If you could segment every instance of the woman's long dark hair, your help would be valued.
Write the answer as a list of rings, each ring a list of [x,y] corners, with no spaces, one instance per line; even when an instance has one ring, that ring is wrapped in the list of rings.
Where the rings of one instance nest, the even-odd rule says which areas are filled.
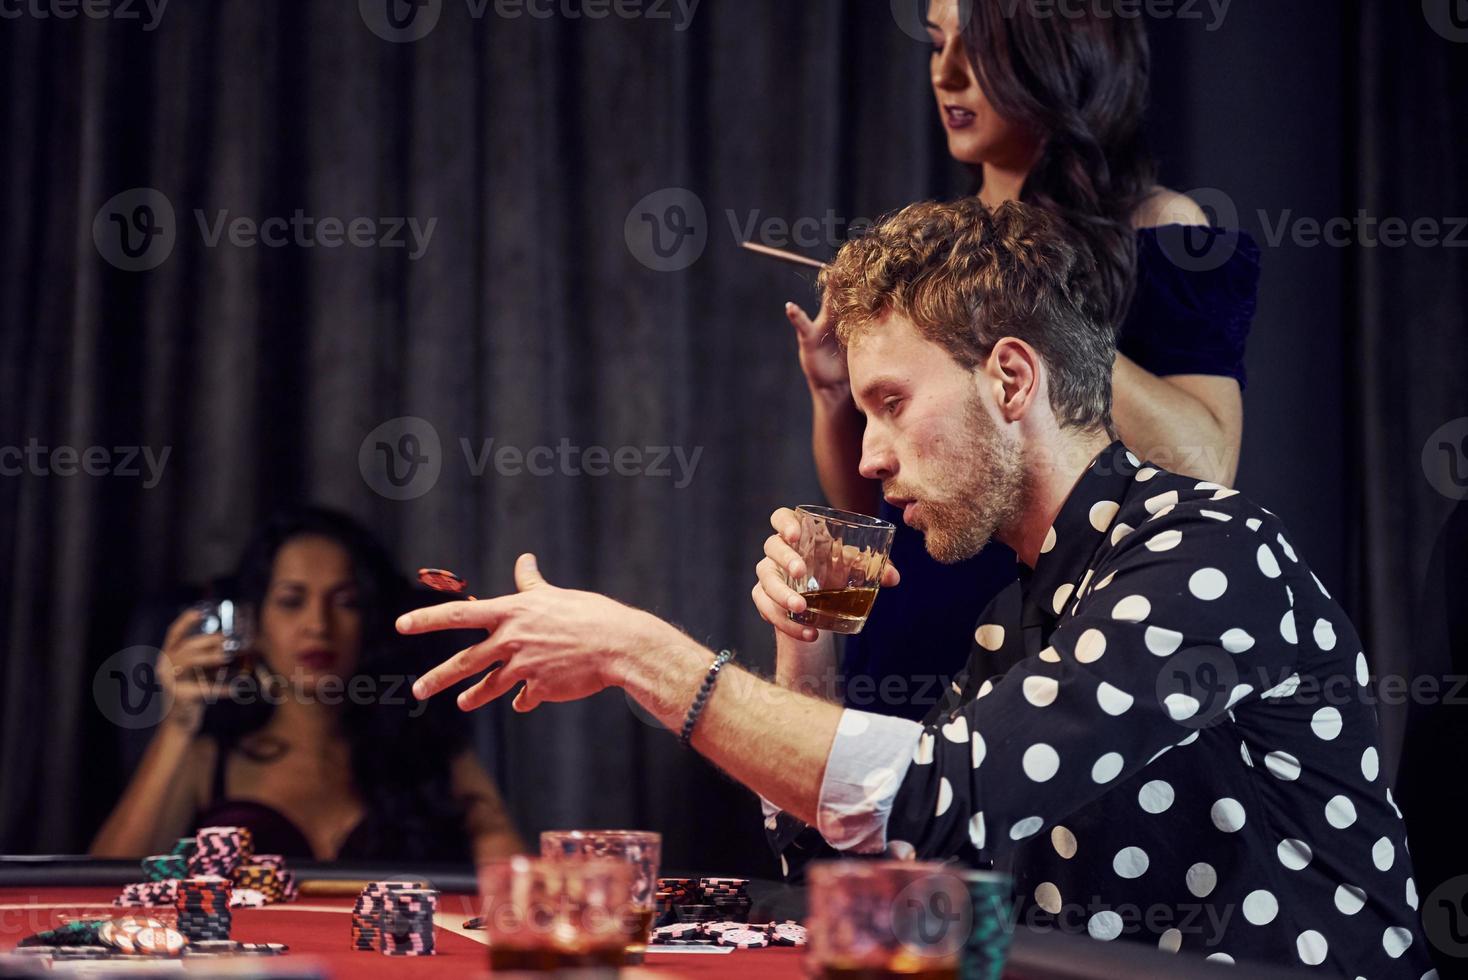
[[[1002,0],[975,0],[963,31],[964,44],[988,101],[1005,120],[1029,128],[1043,140],[1043,152],[1024,183],[1020,199],[1058,213],[1089,248],[1097,267],[1099,281],[1113,328],[1119,328],[1129,307],[1136,277],[1136,238],[1131,216],[1156,182],[1156,165],[1146,145],[1143,122],[1148,99],[1150,53],[1145,27],[1140,17],[1120,15],[1109,0],[1095,0],[1082,11],[1053,12],[1046,17]]]
[[[245,549],[230,586],[233,596],[262,610],[278,552],[287,542],[304,537],[321,537],[340,545],[351,558],[361,620],[362,646],[354,677],[345,679],[342,725],[350,746],[353,781],[367,808],[365,852],[409,860],[451,860],[468,857],[469,847],[463,823],[463,804],[452,796],[449,764],[467,743],[459,713],[440,701],[415,702],[409,690],[410,680],[436,661],[431,650],[414,650],[419,638],[402,638],[394,629],[395,618],[413,604],[413,593],[386,550],[369,531],[346,515],[317,506],[279,514],[265,524]],[[235,688],[240,696],[221,700],[206,713],[204,731],[219,740],[221,754],[233,748],[264,758],[272,757],[271,747],[256,747],[245,737],[261,729],[275,709],[252,678],[240,678]],[[371,697],[352,696],[354,682]]]

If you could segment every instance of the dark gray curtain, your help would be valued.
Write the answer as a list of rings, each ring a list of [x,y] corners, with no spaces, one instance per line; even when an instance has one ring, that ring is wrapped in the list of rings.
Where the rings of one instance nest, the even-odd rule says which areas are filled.
[[[1452,241],[1357,252],[1354,256],[1350,312],[1352,385],[1361,395],[1351,415],[1353,448],[1361,453],[1360,478],[1354,482],[1353,515],[1360,525],[1351,556],[1360,593],[1362,631],[1378,672],[1407,678],[1416,687],[1380,709],[1390,746],[1402,746],[1397,787],[1408,824],[1427,934],[1440,954],[1465,955],[1455,910],[1468,908],[1468,878],[1437,888],[1468,869],[1461,827],[1468,791],[1457,756],[1468,737],[1468,530],[1468,275],[1468,113],[1460,96],[1468,87],[1468,7],[1460,3],[1426,4],[1428,17],[1403,19],[1373,5],[1365,10],[1359,56],[1358,169],[1353,183],[1361,205],[1374,215],[1431,220],[1453,230]]]
[[[772,645],[747,596],[771,508],[817,498],[805,431],[808,407],[782,302],[813,300],[809,278],[739,250],[734,225],[811,217],[803,251],[826,258],[845,235],[845,222],[946,190],[950,169],[927,93],[926,48],[898,28],[886,3],[705,0],[688,28],[660,19],[472,18],[463,2],[447,2],[429,36],[394,44],[369,31],[356,3],[174,0],[152,32],[134,22],[21,18],[0,23],[4,132],[3,445],[140,446],[171,453],[156,487],[122,476],[21,475],[0,480],[0,629],[5,651],[0,776],[0,840],[5,851],[82,848],[122,784],[113,729],[90,696],[95,669],[119,648],[137,607],[156,594],[227,571],[249,528],[275,507],[307,499],[347,509],[377,529],[407,568],[443,564],[464,573],[480,596],[510,590],[513,557],[534,549],[553,583],[599,589],[655,610],[756,665],[768,664]],[[638,718],[618,693],[517,717],[500,705],[477,718],[484,751],[524,832],[565,825],[650,825],[667,833],[669,862],[771,872],[755,799]],[[312,217],[437,220],[421,258],[399,248],[210,245],[219,212],[258,220],[299,210]],[[92,241],[93,218],[116,193],[154,187],[176,212],[174,249],[156,269],[123,272]],[[431,490],[406,501],[381,496],[359,465],[359,449],[376,427],[409,416],[436,432],[440,472]],[[494,448],[633,447],[641,457],[604,476],[472,471],[459,440],[478,455],[490,437]],[[661,218],[668,204],[702,203],[706,244],[697,261],[671,272],[626,229],[634,204],[662,190],[643,210]]]

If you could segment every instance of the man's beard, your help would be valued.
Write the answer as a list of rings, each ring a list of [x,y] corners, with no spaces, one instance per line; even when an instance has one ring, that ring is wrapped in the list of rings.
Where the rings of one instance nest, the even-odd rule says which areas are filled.
[[[933,482],[931,495],[920,498],[925,547],[934,559],[945,564],[954,564],[978,554],[1003,527],[1011,524],[1023,508],[1024,471],[1022,450],[1006,441],[981,406],[976,394],[966,403],[963,441],[954,447],[952,458],[943,464]]]

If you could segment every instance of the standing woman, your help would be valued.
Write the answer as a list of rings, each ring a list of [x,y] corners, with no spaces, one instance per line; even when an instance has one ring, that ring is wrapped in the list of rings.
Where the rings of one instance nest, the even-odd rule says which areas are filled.
[[[1256,305],[1260,250],[1246,232],[1208,227],[1203,212],[1190,198],[1158,186],[1143,135],[1150,57],[1143,21],[1090,6],[1048,16],[993,0],[932,0],[928,13],[932,87],[951,155],[974,169],[981,201],[992,207],[1011,199],[1042,206],[1059,213],[1095,260],[1102,305],[1111,312],[1118,348],[1113,377],[1113,419],[1119,436],[1134,452],[1173,470],[1229,486],[1235,477],[1241,436],[1245,341]],[[843,355],[827,327],[824,309],[814,321],[792,302],[785,309],[795,329],[813,406],[812,445],[822,489],[833,506],[880,515],[898,525],[891,556],[903,580],[877,603],[862,633],[849,639],[845,652],[848,705],[920,720],[968,658],[979,613],[1016,575],[1014,554],[996,543],[956,566],[941,566],[925,552],[921,534],[901,523],[901,514],[881,500],[881,486],[858,475],[863,420],[852,399]]]
[[[524,850],[496,787],[465,740],[456,711],[439,714],[411,697],[406,679],[420,672],[392,622],[413,604],[408,586],[376,538],[350,518],[325,509],[309,508],[271,520],[247,548],[235,579],[236,595],[258,608],[261,675],[213,704],[198,671],[228,662],[219,635],[189,635],[198,615],[187,611],[169,627],[157,671],[172,704],[121,799],[92,843],[94,856],[135,856],[161,852],[198,826],[233,825],[250,827],[257,852],[322,860],[483,862]]]

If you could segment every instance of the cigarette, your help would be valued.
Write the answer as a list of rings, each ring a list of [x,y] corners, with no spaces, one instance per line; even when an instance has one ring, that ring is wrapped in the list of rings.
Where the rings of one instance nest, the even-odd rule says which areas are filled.
[[[792,252],[752,242],[742,242],[742,247],[750,251],[772,258],[790,263],[818,269],[826,269],[826,264],[815,259]]]

